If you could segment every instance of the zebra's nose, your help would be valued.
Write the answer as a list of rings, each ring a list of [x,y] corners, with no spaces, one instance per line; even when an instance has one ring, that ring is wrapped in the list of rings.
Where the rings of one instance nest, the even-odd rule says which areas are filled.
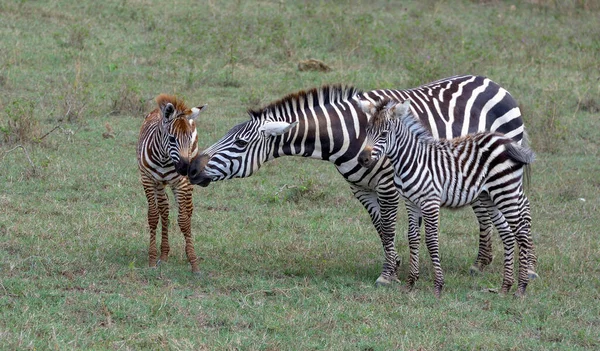
[[[370,149],[366,149],[359,153],[357,160],[359,164],[363,167],[368,168],[371,164],[371,151]]]
[[[189,162],[188,162],[184,160],[180,160],[175,166],[176,170],[176,172],[183,176],[187,176],[188,174]]]

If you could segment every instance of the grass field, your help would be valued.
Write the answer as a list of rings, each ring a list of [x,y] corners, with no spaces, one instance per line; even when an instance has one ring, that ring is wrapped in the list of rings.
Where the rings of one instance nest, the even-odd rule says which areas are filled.
[[[600,2],[588,0],[390,2],[386,1],[192,1],[156,2],[140,0],[98,1],[1,1],[0,5],[0,350],[132,350],[136,349],[215,350],[599,350],[600,346]],[[250,178],[216,183],[195,190],[192,227],[197,253],[203,258],[201,279],[192,276],[172,210],[171,260],[157,269],[147,269],[146,202],[138,176],[135,151],[141,118],[154,107],[153,97],[163,92],[176,94],[192,105],[209,104],[198,122],[200,145],[209,146],[235,124],[246,119],[246,109],[266,104],[288,93],[329,83],[348,83],[360,89],[407,88],[455,74],[485,74],[511,92],[519,102],[537,157],[529,190],[540,278],[530,283],[525,300],[488,292],[501,284],[501,243],[494,237],[495,260],[485,273],[472,277],[468,270],[476,255],[478,227],[471,210],[442,212],[440,246],[446,277],[445,296],[434,299],[431,266],[425,249],[421,249],[421,277],[414,292],[374,287],[383,259],[380,242],[367,214],[330,163],[299,158],[283,158],[272,161]],[[401,209],[398,224],[398,250],[402,258],[400,278],[407,276],[406,217]],[[332,68],[329,72],[298,71],[298,63],[309,58],[321,60]]]

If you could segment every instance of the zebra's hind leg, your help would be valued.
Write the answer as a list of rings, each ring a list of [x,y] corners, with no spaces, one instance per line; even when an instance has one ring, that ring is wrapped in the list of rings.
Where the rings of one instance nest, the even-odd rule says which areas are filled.
[[[480,197],[483,206],[490,210],[491,218],[498,231],[499,235],[504,247],[503,278],[503,280],[500,291],[503,294],[508,293],[514,283],[514,274],[513,270],[514,262],[515,236],[504,216],[498,209],[496,205],[491,198],[486,196],[484,197]]]
[[[158,210],[160,214],[162,227],[161,230],[161,251],[159,261],[156,263],[159,264],[162,262],[167,262],[170,249],[168,236],[169,218],[169,205],[167,193],[166,193],[164,184],[161,183],[156,186],[156,194]]]
[[[182,177],[181,180],[173,189],[178,206],[178,224],[184,236],[185,244],[185,251],[193,273],[197,275],[201,274],[198,265],[198,259],[195,252],[191,231],[191,218],[193,211],[193,200],[192,202],[193,186],[188,182],[187,178]]]
[[[520,199],[522,202],[522,217],[529,229],[528,239],[529,247],[529,252],[528,273],[529,279],[535,279],[540,277],[536,272],[537,260],[537,256],[535,252],[535,248],[533,242],[530,229],[531,227],[531,223],[530,204],[527,198],[523,192]],[[521,188],[521,192],[523,191]]]
[[[142,182],[147,200],[148,204],[148,208],[147,217],[150,235],[150,240],[148,252],[149,258],[149,267],[155,267],[157,263],[157,259],[156,234],[159,218],[159,214],[156,202],[155,187],[154,181],[146,177],[142,176]]]
[[[476,274],[482,272],[484,268],[491,263],[493,258],[491,240],[491,234],[493,230],[492,222],[490,218],[490,214],[487,208],[483,206],[481,201],[478,199],[471,204],[478,221],[480,230],[478,254],[474,264],[470,268],[470,274]],[[487,197],[487,193],[483,193],[479,196],[484,199]]]
[[[524,296],[528,282],[531,277],[537,277],[537,274],[533,270],[535,259],[531,259],[533,248],[531,237],[531,222],[529,202],[525,195],[522,195],[522,200],[521,202],[519,223],[516,230],[516,237],[519,248],[519,272],[517,292],[516,291],[515,296],[520,297]]]

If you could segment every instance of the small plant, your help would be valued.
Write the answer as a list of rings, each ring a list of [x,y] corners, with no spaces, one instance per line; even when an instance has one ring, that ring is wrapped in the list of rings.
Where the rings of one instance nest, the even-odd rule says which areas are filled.
[[[149,106],[147,106],[147,100],[142,97],[138,89],[123,85],[117,95],[113,98],[112,102],[111,113],[115,115],[123,115],[138,116],[143,114],[149,110]]]
[[[23,100],[19,99],[13,101],[5,107],[4,111],[6,115],[7,119],[0,124],[0,133],[2,133],[2,143],[12,145],[10,144],[29,143],[40,138],[40,130],[39,122],[35,117],[34,111],[35,107],[34,102],[30,100]]]

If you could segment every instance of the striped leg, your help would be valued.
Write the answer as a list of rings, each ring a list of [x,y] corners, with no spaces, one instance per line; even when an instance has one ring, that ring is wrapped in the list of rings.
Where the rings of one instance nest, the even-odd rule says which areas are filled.
[[[531,223],[529,203],[528,199],[523,195],[520,202],[519,212],[520,216],[516,229],[516,237],[519,248],[519,271],[517,291],[514,295],[520,297],[524,296],[529,279],[533,275],[537,276],[537,274],[531,270],[534,261],[531,257],[532,246],[531,235]]]
[[[535,248],[533,243],[533,239],[530,232],[529,239],[529,269],[528,274],[530,279],[534,279],[539,277],[537,273],[535,272],[537,264],[537,257],[535,252]],[[522,216],[523,218],[531,229],[531,220],[530,205],[528,199],[524,194],[522,187],[521,189],[522,197],[521,201],[523,201],[523,209]]]
[[[161,252],[159,260],[157,264],[168,261],[168,256],[170,249],[168,236],[169,216],[169,205],[168,198],[167,194],[165,190],[165,185],[159,182],[156,187],[156,196],[157,200],[158,210],[160,214],[162,227],[161,230]]]
[[[471,274],[483,271],[484,267],[491,263],[493,258],[491,242],[491,235],[493,228],[488,209],[484,207],[479,199],[471,204],[473,210],[478,220],[480,230],[478,254],[474,264],[471,266],[470,270]]]
[[[434,270],[435,277],[434,280],[434,293],[437,298],[441,297],[441,293],[444,285],[444,278],[441,266],[441,260],[439,250],[439,242],[438,238],[439,230],[439,215],[440,209],[439,202],[435,204],[432,204],[427,207],[422,209],[423,218],[425,226],[425,240],[430,256]]]
[[[193,189],[192,185],[188,182],[186,178],[181,177],[179,182],[173,189],[178,206],[178,223],[185,239],[185,251],[193,273],[198,274],[200,273],[198,262],[193,243],[191,232],[191,218],[193,210],[193,203],[192,199]]]
[[[148,202],[148,207],[147,218],[150,234],[150,241],[148,253],[149,255],[149,267],[155,267],[157,262],[156,233],[157,225],[158,227],[159,215],[158,210],[156,202],[156,197],[155,186],[153,180],[142,176],[142,182],[144,189],[145,194]]]
[[[515,236],[503,215],[498,210],[496,206],[488,196],[481,196],[482,204],[490,210],[491,214],[492,220],[497,229],[504,246],[504,263],[503,280],[501,288],[501,293],[506,294],[510,289],[514,283],[514,274],[513,270],[514,262]]]
[[[368,212],[381,240],[384,252],[384,262],[382,272],[376,281],[376,286],[386,286],[390,284],[394,281],[398,281],[397,274],[397,269],[399,264],[399,260],[395,245],[395,233],[396,219],[399,200],[399,196],[393,183],[389,198],[385,198],[376,192],[369,190],[350,184],[355,197],[358,199]]]
[[[413,205],[407,202],[406,205],[408,217],[408,233],[409,257],[409,273],[407,281],[408,288],[412,289],[419,277],[419,256],[420,234],[420,227],[421,223],[420,210]]]

